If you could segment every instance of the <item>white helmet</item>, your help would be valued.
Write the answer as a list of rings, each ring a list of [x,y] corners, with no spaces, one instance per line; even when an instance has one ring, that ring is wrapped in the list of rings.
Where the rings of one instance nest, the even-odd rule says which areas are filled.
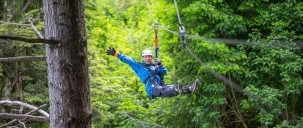
[[[142,55],[142,57],[147,55],[151,55],[152,57],[152,51],[148,49],[144,49],[146,50],[143,50]]]

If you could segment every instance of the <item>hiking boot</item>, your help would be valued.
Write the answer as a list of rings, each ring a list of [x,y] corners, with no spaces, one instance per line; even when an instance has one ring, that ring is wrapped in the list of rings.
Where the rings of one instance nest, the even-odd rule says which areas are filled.
[[[178,82],[176,86],[176,91],[180,94],[182,94],[182,82]]]
[[[196,79],[193,85],[191,86],[189,87],[191,88],[189,88],[192,94],[197,90],[199,85],[200,85],[200,83],[199,79]]]

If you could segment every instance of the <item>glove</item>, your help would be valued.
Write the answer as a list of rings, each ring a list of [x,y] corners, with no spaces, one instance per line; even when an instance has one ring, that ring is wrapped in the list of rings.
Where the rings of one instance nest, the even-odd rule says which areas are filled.
[[[156,58],[155,59],[154,63],[158,65],[159,66],[163,65],[162,64],[162,61],[160,59]]]
[[[115,56],[116,50],[114,48],[110,48],[110,46],[107,51],[107,55],[110,55]]]

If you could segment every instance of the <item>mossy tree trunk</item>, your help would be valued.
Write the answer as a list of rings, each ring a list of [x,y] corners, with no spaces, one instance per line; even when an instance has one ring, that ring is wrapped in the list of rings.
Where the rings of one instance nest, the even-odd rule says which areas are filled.
[[[46,45],[46,50],[48,69],[48,79],[50,102],[50,127],[55,128],[91,128],[91,117],[92,113],[91,109],[88,70],[87,47],[83,4],[81,0],[43,0],[45,27],[45,39],[55,39],[59,40],[59,44],[55,45]]]

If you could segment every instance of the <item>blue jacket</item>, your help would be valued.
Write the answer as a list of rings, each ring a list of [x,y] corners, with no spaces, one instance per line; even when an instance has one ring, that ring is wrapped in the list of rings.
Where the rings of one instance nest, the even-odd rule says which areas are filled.
[[[134,59],[123,54],[119,53],[118,54],[118,58],[123,62],[129,65],[135,72],[140,79],[143,84],[145,84],[145,88],[147,95],[148,93],[149,98],[153,98],[152,95],[152,87],[156,86],[150,81],[153,80],[154,80],[156,84],[160,85],[160,75],[162,76],[166,75],[166,69],[162,64],[160,67],[152,66],[147,66],[147,67],[140,64]],[[157,75],[153,76],[154,75],[150,75],[150,73],[148,70],[148,69],[152,70],[156,70],[155,71]],[[151,80],[149,80],[148,81],[149,75]],[[142,61],[143,64],[146,64],[144,63],[146,62]],[[144,83],[145,82],[147,83]]]

